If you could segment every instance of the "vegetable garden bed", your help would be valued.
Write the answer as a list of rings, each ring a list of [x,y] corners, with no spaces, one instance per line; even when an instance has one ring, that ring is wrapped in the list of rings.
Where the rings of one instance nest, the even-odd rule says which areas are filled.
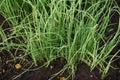
[[[100,0],[96,1],[96,0],[91,1],[87,0],[58,0],[60,1],[53,0],[13,0],[13,3],[9,0],[2,0],[0,3],[0,80],[120,80],[120,48],[119,50],[120,44],[120,0]]]

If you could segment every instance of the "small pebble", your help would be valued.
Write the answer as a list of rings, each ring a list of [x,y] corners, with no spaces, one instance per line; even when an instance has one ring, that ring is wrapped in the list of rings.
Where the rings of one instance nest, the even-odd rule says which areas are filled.
[[[5,70],[4,68],[2,72],[3,72],[4,74]]]
[[[93,76],[94,75],[90,75],[91,79]]]
[[[120,69],[119,72],[120,74]]]
[[[50,69],[53,69],[53,66],[51,64]]]

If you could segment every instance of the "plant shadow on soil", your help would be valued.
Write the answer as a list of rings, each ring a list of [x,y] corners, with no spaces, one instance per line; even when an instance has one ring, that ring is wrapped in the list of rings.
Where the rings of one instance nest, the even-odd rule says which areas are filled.
[[[52,75],[56,73],[63,68],[63,67],[66,63],[66,60],[62,58],[58,58],[51,63],[47,68],[45,67],[43,67],[39,69],[32,71],[26,71],[27,68],[31,65],[32,65],[31,60],[30,62],[30,57],[26,57],[23,61],[19,60],[7,63],[9,62],[6,62],[12,58],[12,57],[9,52],[8,52],[4,50],[0,52],[0,80],[49,80],[49,79]],[[90,71],[90,67],[87,64],[83,63],[79,63],[77,67],[77,69],[75,73],[75,79],[73,80],[101,80],[101,74],[99,72],[98,68],[96,68],[92,71]],[[106,78],[104,79],[107,80],[120,80],[120,59],[117,60],[111,64],[111,65],[115,67],[117,69],[110,68],[110,69]],[[115,13],[115,14],[111,19],[111,23],[118,23],[107,28],[109,29],[113,28],[113,32],[108,33],[107,32],[106,36],[109,36],[114,32],[116,32],[119,20],[119,15]],[[70,71],[68,70],[67,69],[64,73],[58,76],[57,76],[51,80],[60,80],[60,77],[66,77],[70,75]],[[119,50],[120,44],[118,44],[114,49],[111,54],[113,54]],[[0,14],[0,25],[4,22],[5,18]],[[10,28],[9,24],[6,21],[3,25],[5,27],[2,29]],[[18,69],[15,68],[15,66],[18,62],[19,63],[22,65],[22,68]],[[23,54],[23,52],[24,51],[18,50],[17,54]],[[68,80],[72,80],[70,76]],[[118,0],[119,1],[118,4],[120,4],[120,1]],[[120,52],[118,55],[120,56]],[[1,43],[1,39],[0,41]],[[1,48],[1,44],[0,46]],[[40,63],[39,65],[41,65]],[[19,75],[21,76],[18,76]],[[19,77],[16,77],[17,76]]]

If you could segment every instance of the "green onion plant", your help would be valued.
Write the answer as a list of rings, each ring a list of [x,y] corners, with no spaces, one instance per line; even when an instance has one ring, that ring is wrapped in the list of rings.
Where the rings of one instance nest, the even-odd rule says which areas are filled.
[[[0,36],[2,40],[1,45],[3,45],[0,49],[0,51],[5,50],[9,51],[14,48],[16,48],[16,50],[20,49],[24,51],[26,55],[30,55],[35,65],[37,65],[37,61],[45,61],[45,59],[47,64],[46,67],[48,65],[54,60],[59,57],[65,58],[67,62],[62,71],[65,71],[66,69],[70,69],[74,79],[74,74],[78,63],[83,62],[89,65],[92,71],[95,67],[99,67],[100,72],[103,74],[102,78],[104,78],[110,67],[110,65],[119,52],[120,51],[116,52],[110,59],[110,54],[115,46],[120,42],[120,36],[119,38],[120,30],[120,21],[117,31],[114,36],[109,37],[111,38],[106,37],[105,33],[110,21],[112,13],[115,11],[120,14],[120,9],[117,5],[114,0],[11,0],[0,0],[0,11],[1,13],[12,26],[10,30],[11,30],[10,34],[5,34],[2,24],[0,27]]]

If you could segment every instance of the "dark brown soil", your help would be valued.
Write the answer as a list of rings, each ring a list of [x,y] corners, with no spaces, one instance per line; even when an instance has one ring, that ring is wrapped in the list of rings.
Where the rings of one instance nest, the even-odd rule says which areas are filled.
[[[34,64],[33,66],[31,66],[32,64],[26,56],[26,59],[20,60],[9,62],[8,62],[11,58],[10,52],[9,54],[7,51],[3,51],[1,52],[0,53],[0,80],[49,80],[49,79],[52,75],[56,73],[63,68],[63,67],[66,63],[65,59],[61,58],[58,58],[51,63],[48,67],[43,67],[39,69],[31,71],[30,70],[29,72],[30,68],[34,68]],[[96,68],[92,71],[91,72],[89,66],[86,65],[88,64],[83,63],[79,63],[77,67],[77,71],[75,73],[75,78],[74,80],[102,80],[101,78],[101,74],[100,74],[98,69]],[[118,69],[112,69],[112,67],[109,71],[108,75],[105,80],[120,80],[120,59],[111,64]],[[53,80],[60,80],[60,77],[65,77],[65,78],[69,76],[70,75],[70,71],[68,70],[67,69],[64,73],[59,75],[52,79]],[[15,66],[18,62],[22,67],[20,69],[16,69]],[[29,67],[29,71],[25,70],[25,68],[28,69]],[[72,77],[68,78],[68,80],[72,80],[71,78]],[[38,67],[37,65],[35,69]],[[39,65],[41,65],[40,63]],[[23,73],[24,72],[26,73]]]

